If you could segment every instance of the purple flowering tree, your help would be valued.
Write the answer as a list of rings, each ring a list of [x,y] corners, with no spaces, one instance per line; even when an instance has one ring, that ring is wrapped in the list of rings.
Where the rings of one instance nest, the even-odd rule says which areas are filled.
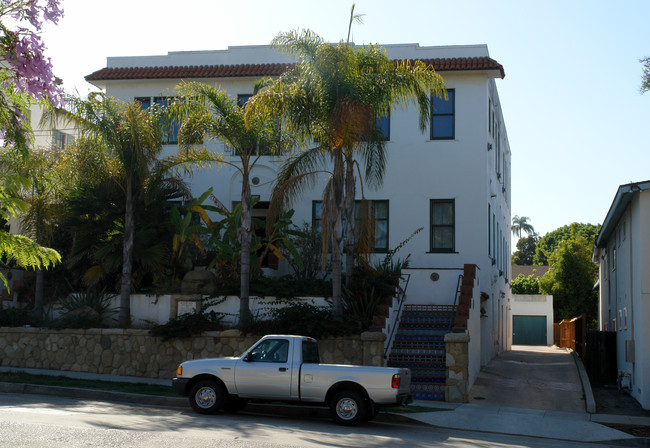
[[[45,56],[45,46],[40,35],[41,29],[46,22],[57,24],[63,13],[58,0],[0,0],[0,85],[3,95],[0,95],[0,139],[6,145],[13,145],[24,150],[29,139],[29,126],[26,113],[32,100],[49,102],[55,106],[60,106],[63,92],[55,81],[51,60]]]
[[[39,33],[46,22],[57,24],[63,13],[59,5],[60,0],[0,0],[0,165],[11,170],[0,173],[0,218],[7,220],[25,213],[27,204],[19,199],[20,193],[28,189],[29,181],[14,171],[19,163],[11,163],[12,147],[26,161],[29,153],[29,144],[33,138],[27,114],[33,101],[48,102],[55,106],[60,106],[63,92],[55,81],[51,60],[44,55],[45,47]],[[26,236],[13,234],[0,228],[0,261],[39,271],[62,261],[56,250],[43,247]],[[35,309],[38,318],[42,313],[42,301],[40,307],[37,303]],[[0,273],[0,280],[8,288],[7,279]]]

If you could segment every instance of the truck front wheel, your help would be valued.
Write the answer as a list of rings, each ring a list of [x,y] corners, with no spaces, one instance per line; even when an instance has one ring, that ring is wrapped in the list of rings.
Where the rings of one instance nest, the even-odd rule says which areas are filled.
[[[222,386],[214,381],[206,380],[199,382],[193,386],[189,395],[189,401],[192,408],[197,412],[203,414],[212,414],[217,412],[223,405],[225,395]]]
[[[340,425],[349,426],[355,426],[361,422],[364,421],[367,410],[367,406],[365,401],[361,395],[353,391],[343,391],[335,395],[330,403],[330,407],[334,421]]]

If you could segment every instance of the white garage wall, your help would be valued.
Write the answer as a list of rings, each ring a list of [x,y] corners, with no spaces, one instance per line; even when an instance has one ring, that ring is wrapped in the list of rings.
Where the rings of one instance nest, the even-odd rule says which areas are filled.
[[[553,295],[521,295],[513,294],[513,299],[511,307],[511,319],[515,316],[546,316],[547,330],[547,345],[553,345]],[[512,344],[512,331],[508,336],[510,344]],[[513,329],[512,320],[509,328]]]

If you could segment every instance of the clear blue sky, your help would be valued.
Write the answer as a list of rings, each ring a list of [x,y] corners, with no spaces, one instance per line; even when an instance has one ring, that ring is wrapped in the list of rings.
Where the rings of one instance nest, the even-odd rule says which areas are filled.
[[[639,94],[642,68],[639,59],[650,54],[650,0],[602,1],[455,0],[446,2],[427,0],[358,0],[355,12],[365,14],[363,24],[353,26],[354,43],[417,43],[424,45],[488,44],[490,55],[504,66],[506,78],[497,82],[512,153],[512,214],[527,216],[541,235],[571,222],[600,223],[604,219],[619,184],[650,179],[650,94]],[[65,87],[85,94],[91,87],[82,77],[105,66],[107,56],[165,54],[169,51],[214,50],[230,46],[268,44],[277,33],[299,27],[310,28],[333,43],[346,37],[350,6],[349,0],[278,0],[272,1],[174,0],[62,0],[65,16],[58,27],[49,27],[43,36],[58,76],[64,79]]]

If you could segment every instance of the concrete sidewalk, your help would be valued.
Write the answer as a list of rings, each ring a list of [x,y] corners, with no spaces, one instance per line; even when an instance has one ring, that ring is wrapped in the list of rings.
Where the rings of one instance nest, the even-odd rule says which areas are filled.
[[[580,359],[574,352],[556,347],[536,346],[513,346],[511,351],[503,353],[489,362],[479,374],[469,394],[469,403],[463,404],[417,402],[418,405],[440,407],[451,411],[408,415],[412,418],[433,425],[450,428],[559,439],[564,440],[597,442],[618,440],[638,441],[650,447],[650,442],[603,425],[608,424],[650,426],[650,418],[619,415],[596,414],[596,406],[587,375]]]

